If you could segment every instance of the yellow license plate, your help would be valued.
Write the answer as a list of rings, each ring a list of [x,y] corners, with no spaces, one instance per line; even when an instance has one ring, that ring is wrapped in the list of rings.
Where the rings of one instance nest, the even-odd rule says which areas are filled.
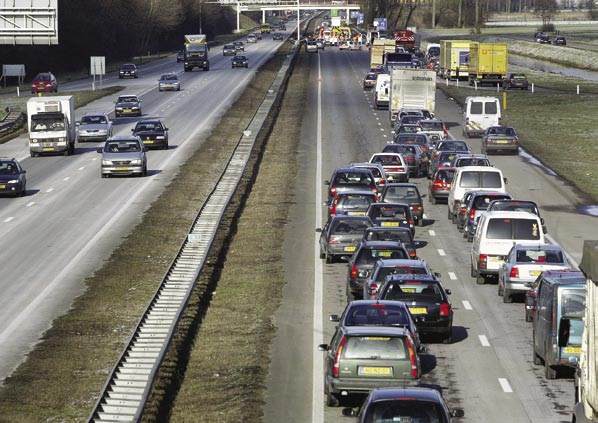
[[[413,288],[401,287],[401,292],[410,293],[414,293],[416,292],[415,288]]]
[[[398,227],[399,225],[399,223],[397,222],[381,222],[381,226],[394,227]]]
[[[346,246],[348,247],[344,247],[344,251],[349,252],[354,252],[356,250],[356,246]]]
[[[377,254],[381,257],[391,257],[393,252],[391,251],[379,251],[379,254]]]
[[[129,109],[125,109],[124,112],[126,113],[130,113],[133,111]]]
[[[6,189],[6,186],[4,185],[0,185],[0,189]]]
[[[366,213],[364,212],[348,212],[348,215],[353,216],[365,216]]]
[[[540,270],[534,270],[530,271],[530,274],[534,276],[537,276],[541,274],[543,272]]]
[[[47,147],[43,148],[43,151],[54,151],[54,148],[52,147]]]
[[[144,140],[144,142],[143,140],[144,144],[152,144],[155,142],[152,140]]]
[[[580,354],[581,352],[581,347],[565,347],[565,353],[570,354]]]
[[[390,376],[392,373],[392,369],[389,367],[360,367],[359,370],[359,374],[362,375],[369,375],[386,376]]]
[[[127,167],[117,167],[116,170],[119,171],[126,171],[130,169]]]
[[[410,310],[411,314],[425,314],[427,313],[427,309],[424,307],[409,307],[409,312]]]
[[[505,144],[508,143],[508,140],[497,140],[496,142],[501,144]]]
[[[490,259],[490,261],[495,262],[502,262],[505,260],[499,259],[501,258],[495,256],[491,256]]]

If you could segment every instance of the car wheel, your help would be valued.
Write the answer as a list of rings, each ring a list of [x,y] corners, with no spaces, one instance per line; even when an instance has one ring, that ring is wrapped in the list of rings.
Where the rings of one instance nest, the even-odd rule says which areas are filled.
[[[470,273],[471,277],[475,278],[477,277],[477,273],[473,265],[473,263],[471,263],[470,266]]]
[[[451,208],[447,208],[447,215],[448,220],[452,220],[452,215],[450,209]]]
[[[333,257],[326,252],[325,255],[325,260],[326,264],[332,264],[333,262]]]
[[[452,342],[452,327],[451,327],[448,332],[445,336],[442,341],[443,344],[451,344]]]
[[[550,366],[545,362],[544,371],[545,369],[545,375],[546,379],[556,379],[557,377],[557,370],[554,368]]]
[[[498,296],[502,296],[504,295],[503,290],[502,284],[501,284],[499,280],[498,285],[498,287],[497,292]]]
[[[417,224],[419,227],[423,227],[423,217],[421,218],[419,218],[417,222]]]
[[[472,236],[469,234],[467,234],[466,239],[467,237],[467,242],[473,242],[473,236]]]
[[[456,214],[452,214],[452,218],[451,219],[453,224],[458,224],[458,223],[457,215]]]
[[[504,289],[503,292],[503,303],[512,303],[512,297],[510,291],[509,291],[506,289]]]
[[[433,205],[436,205],[437,203],[437,199],[434,197],[430,195],[429,200]]]
[[[326,395],[326,405],[330,407],[336,407],[340,405],[340,403],[339,399],[335,395],[328,391]]]
[[[159,88],[159,92],[162,92],[163,91],[162,88]]]
[[[110,176],[107,174],[103,174],[102,172],[101,177],[103,178],[107,178]]]
[[[167,141],[163,146],[162,148],[163,150],[167,150],[169,149],[169,145]]]
[[[479,285],[484,285],[485,283],[485,276],[481,274],[477,274],[476,279],[476,283]]]
[[[543,363],[541,358],[536,354],[535,349],[533,349],[533,363],[536,365],[542,365]],[[535,336],[534,337],[535,339]],[[533,343],[532,344],[533,346]]]
[[[320,250],[320,259],[324,259],[326,258],[326,254]]]

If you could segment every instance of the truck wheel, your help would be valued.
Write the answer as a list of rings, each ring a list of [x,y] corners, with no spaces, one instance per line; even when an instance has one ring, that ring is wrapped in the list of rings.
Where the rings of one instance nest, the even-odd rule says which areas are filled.
[[[339,399],[333,394],[329,392],[327,392],[326,397],[326,405],[330,407],[336,407],[340,405]]]
[[[533,352],[532,351],[533,359],[533,363],[536,365],[541,365],[543,364],[541,359],[537,354],[535,351],[535,350],[532,346]],[[535,339],[535,336],[534,337]],[[532,344],[533,346],[533,343]]]
[[[557,370],[546,363],[545,364],[545,375],[546,379],[556,379],[557,377]]]
[[[209,71],[209,66],[206,66],[204,69],[204,71]]]
[[[484,275],[478,273],[476,277],[476,283],[479,285],[484,285],[485,283],[485,276],[482,276]]]

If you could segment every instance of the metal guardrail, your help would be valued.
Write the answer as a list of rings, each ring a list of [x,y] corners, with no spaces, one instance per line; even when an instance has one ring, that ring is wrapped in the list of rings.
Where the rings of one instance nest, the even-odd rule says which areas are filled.
[[[8,132],[12,132],[15,128],[16,125],[20,125],[25,118],[25,114],[19,110],[10,110],[9,112],[0,123],[0,135],[3,135]]]
[[[112,371],[88,420],[89,423],[125,422],[138,422],[142,416],[146,401],[181,315],[198,279],[216,234],[221,219],[240,181],[253,149],[257,136],[275,101],[289,69],[293,53],[286,60],[249,125],[241,137],[222,175],[200,211],[187,236],[154,296],[138,324],[123,353]]]

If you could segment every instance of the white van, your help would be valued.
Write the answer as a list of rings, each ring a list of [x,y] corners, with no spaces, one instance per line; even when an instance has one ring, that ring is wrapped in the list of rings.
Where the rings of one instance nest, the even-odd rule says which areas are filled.
[[[484,212],[479,219],[471,250],[471,276],[476,278],[477,284],[485,284],[485,276],[498,275],[499,268],[513,245],[517,243],[545,243],[544,234],[540,218],[535,214],[527,212],[502,211]]]
[[[494,167],[484,166],[468,166],[457,168],[452,182],[448,197],[447,205],[448,209],[448,219],[457,224],[457,214],[461,212],[462,207],[461,203],[464,196],[467,191],[476,190],[493,190],[491,191],[506,193],[506,185],[507,181],[504,177],[500,169]]]
[[[483,135],[487,128],[494,126],[501,125],[501,108],[499,98],[487,96],[485,97],[467,97],[465,101],[464,112],[464,119],[463,132],[465,136],[469,137],[473,135]]]
[[[377,78],[375,90],[375,105],[377,109],[381,109],[383,107],[387,108],[389,105],[390,78],[390,74],[379,74]]]

